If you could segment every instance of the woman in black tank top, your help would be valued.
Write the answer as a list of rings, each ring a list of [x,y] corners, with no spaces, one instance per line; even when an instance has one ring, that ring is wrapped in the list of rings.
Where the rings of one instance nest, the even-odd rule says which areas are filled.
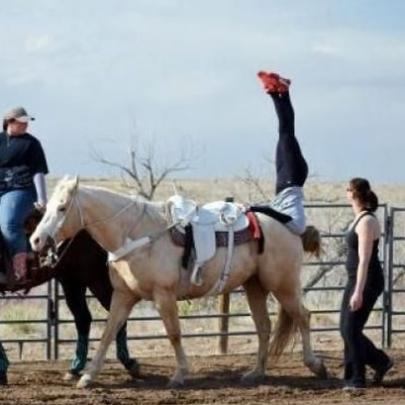
[[[365,366],[369,366],[375,370],[373,382],[377,384],[381,383],[384,376],[393,365],[392,361],[383,351],[376,348],[369,338],[363,334],[364,327],[376,301],[382,292],[384,285],[383,271],[378,256],[378,249],[380,233],[379,223],[374,213],[378,207],[378,200],[366,179],[355,178],[350,181],[347,191],[347,196],[351,204],[356,217],[347,234],[346,241],[348,250],[346,264],[348,279],[343,298],[341,311],[340,328],[344,343],[344,363],[345,367],[344,376],[346,390],[365,387]]]
[[[346,267],[348,274],[349,281],[355,284],[357,277],[357,272],[359,264],[359,246],[358,235],[356,232],[357,225],[367,216],[371,216],[378,222],[373,213],[369,211],[363,211],[358,214],[357,218],[351,226],[346,236],[347,254]],[[380,262],[378,254],[379,238],[372,241],[367,274],[366,283],[373,286],[376,288],[383,288],[384,282],[383,270]]]

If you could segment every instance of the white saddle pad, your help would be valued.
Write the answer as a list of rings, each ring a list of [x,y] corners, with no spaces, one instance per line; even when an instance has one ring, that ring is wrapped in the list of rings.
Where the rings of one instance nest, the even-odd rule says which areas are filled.
[[[192,221],[203,224],[209,221],[213,221],[214,225],[216,231],[227,231],[231,225],[234,231],[239,231],[247,228],[249,224],[249,220],[244,213],[243,207],[235,203],[220,201],[215,201],[204,205],[198,209],[198,217],[197,222],[194,217]]]

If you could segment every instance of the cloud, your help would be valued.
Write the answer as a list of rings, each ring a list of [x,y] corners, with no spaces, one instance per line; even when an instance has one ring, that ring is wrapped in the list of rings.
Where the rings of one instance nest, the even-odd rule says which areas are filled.
[[[27,53],[31,54],[38,53],[45,54],[43,53],[48,53],[52,52],[56,50],[56,41],[51,35],[47,34],[43,34],[41,35],[35,35],[26,37],[25,41],[25,45],[24,47]]]
[[[327,56],[332,55],[334,56],[339,54],[339,49],[335,46],[329,44],[323,43],[325,44],[317,44],[313,46],[312,50],[314,53],[318,53]]]

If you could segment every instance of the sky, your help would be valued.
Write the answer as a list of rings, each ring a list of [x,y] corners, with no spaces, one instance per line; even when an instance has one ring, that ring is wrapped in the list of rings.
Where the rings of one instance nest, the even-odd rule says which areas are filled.
[[[47,156],[51,175],[76,174],[83,176],[105,176],[119,173],[97,161],[96,155],[126,165],[130,145],[137,147],[140,154],[153,150],[155,162],[164,167],[185,156],[189,158],[183,177],[239,177],[247,168],[259,176],[273,176],[272,163],[277,136],[277,121],[271,101],[261,88],[255,72],[262,69],[278,72],[292,80],[291,94],[296,114],[296,132],[312,174],[322,181],[341,181],[358,175],[379,183],[405,183],[405,32],[405,2],[401,0],[380,1],[372,0],[242,0],[71,0],[67,1],[43,0],[1,0],[0,112],[16,105],[23,105],[36,119],[29,131],[41,140]]]

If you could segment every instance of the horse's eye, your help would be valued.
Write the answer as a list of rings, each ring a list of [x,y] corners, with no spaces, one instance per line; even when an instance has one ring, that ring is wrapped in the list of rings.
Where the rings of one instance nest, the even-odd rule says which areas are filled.
[[[66,211],[66,207],[64,206],[61,207],[60,208],[59,206],[58,211],[63,213],[64,212]]]

